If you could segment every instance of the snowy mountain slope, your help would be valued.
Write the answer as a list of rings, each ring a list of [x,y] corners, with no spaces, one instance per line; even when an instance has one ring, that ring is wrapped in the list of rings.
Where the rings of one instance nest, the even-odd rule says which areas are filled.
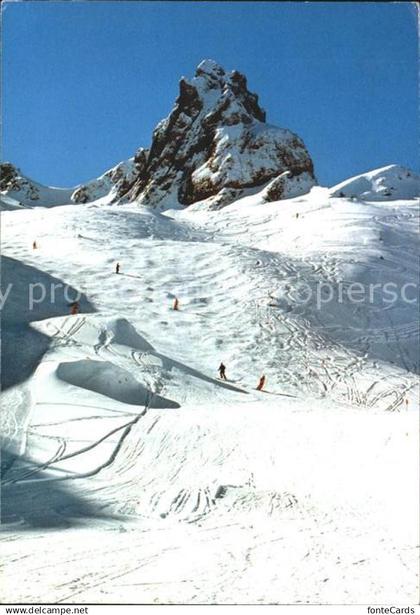
[[[3,392],[2,426],[6,449],[2,502],[5,566],[2,592],[6,599],[38,601],[45,595],[56,601],[141,602],[220,602],[359,603],[411,601],[415,595],[418,535],[416,520],[418,417],[414,410],[418,393],[416,344],[418,304],[400,299],[385,305],[377,288],[371,301],[351,302],[344,290],[341,303],[337,291],[353,282],[411,284],[417,279],[418,210],[414,201],[370,202],[330,197],[328,189],[314,187],[308,196],[265,203],[264,192],[251,194],[216,212],[194,205],[180,212],[176,207],[163,215],[141,205],[79,205],[3,213],[2,253],[23,283],[12,289],[3,329],[21,334],[8,389]],[[71,315],[62,291],[51,305],[51,285],[62,282],[84,293],[80,315]],[[28,313],[26,287],[29,280],[45,282],[47,295]],[[33,366],[27,364],[27,350],[41,336],[44,343]],[[335,296],[317,306],[316,289],[328,282]],[[216,379],[219,361],[226,363],[228,383]],[[254,390],[262,372],[267,376],[266,393]],[[28,557],[35,549],[42,564],[35,568]],[[313,291],[309,301],[300,301],[300,291]],[[16,574],[25,575],[26,583],[16,588]],[[180,311],[171,310],[175,296],[180,300]],[[121,274],[114,275],[116,261],[121,263]]]
[[[57,188],[44,186],[36,182],[21,174],[21,171],[11,164],[6,162],[0,165],[0,182],[1,210],[10,210],[17,209],[21,207],[32,207],[36,206],[51,207],[65,204],[71,202],[72,189]]]
[[[147,155],[147,150],[140,148],[132,158],[121,162],[98,178],[91,181],[75,189],[71,198],[72,202],[77,203],[83,203],[95,201],[102,199],[102,204],[111,203],[118,200],[124,196],[131,186],[136,178],[142,173]]]
[[[264,287],[269,303],[274,304],[282,311],[310,319],[313,330],[322,330],[338,342],[351,346],[383,360],[399,363],[402,367],[415,372],[419,369],[418,346],[419,342],[416,312],[418,308],[418,227],[418,205],[399,201],[390,204],[374,202],[370,204],[328,197],[328,189],[315,187],[309,196],[275,203],[262,203],[258,194],[241,199],[213,216],[195,206],[184,212],[170,212],[179,220],[198,221],[208,230],[231,241],[270,255],[271,267],[258,274],[265,282]],[[367,291],[353,302],[347,291],[351,284],[361,285]],[[394,302],[392,293],[405,288],[406,302],[400,296]],[[317,310],[318,297],[322,308]],[[283,266],[286,252],[287,267]],[[398,348],[403,340],[403,348]]]
[[[15,199],[11,198],[5,194],[0,196],[0,211],[9,211],[18,210],[24,208],[25,206]]]
[[[420,198],[420,176],[417,174],[403,167],[393,164],[351,178],[331,188],[330,191],[331,196],[340,197],[355,197],[366,200],[386,200],[411,199]]]
[[[1,163],[0,168],[0,211],[7,211],[36,206],[45,207],[53,207],[73,203],[97,202],[99,204],[105,204],[117,201],[124,195],[142,170],[147,151],[140,148],[132,158],[121,162],[98,178],[79,186],[67,189],[44,186],[23,175],[20,170],[10,163]]]

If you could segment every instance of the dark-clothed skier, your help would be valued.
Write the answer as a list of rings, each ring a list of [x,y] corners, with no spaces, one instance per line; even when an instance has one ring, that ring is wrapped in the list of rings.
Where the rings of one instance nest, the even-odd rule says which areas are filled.
[[[223,365],[222,361],[218,369],[219,373],[221,379],[226,380],[227,380],[225,372],[226,368],[224,364]]]
[[[120,270],[120,264],[118,263],[116,264],[115,273],[118,274],[119,274]]]

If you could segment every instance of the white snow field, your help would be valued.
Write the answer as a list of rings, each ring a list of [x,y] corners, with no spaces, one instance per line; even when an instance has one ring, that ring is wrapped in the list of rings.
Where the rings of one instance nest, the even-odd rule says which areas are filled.
[[[137,205],[71,205],[3,212],[2,217],[3,297],[3,359],[2,430],[4,435],[1,539],[2,545],[1,601],[6,602],[123,603],[411,603],[417,600],[418,526],[417,302],[413,301],[418,275],[418,204],[415,200],[371,201],[332,197],[328,189],[314,187],[307,196],[264,204],[260,194],[248,196],[219,211],[208,211],[203,204],[161,214]],[[400,295],[389,304],[378,286],[369,300],[353,302],[344,291],[354,283],[394,284]],[[68,306],[78,291],[83,292],[78,315],[70,315]],[[227,383],[216,378],[220,361],[227,365]],[[262,373],[267,376],[266,391],[254,390]],[[179,312],[171,309],[175,296],[180,300]],[[405,301],[399,290],[407,283]],[[122,273],[113,273],[118,260]]]

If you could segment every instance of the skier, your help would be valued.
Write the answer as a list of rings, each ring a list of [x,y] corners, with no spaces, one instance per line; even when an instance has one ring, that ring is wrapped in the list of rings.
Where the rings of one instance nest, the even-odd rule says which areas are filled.
[[[223,365],[222,361],[218,369],[220,377],[220,379],[227,380],[225,372],[226,368],[224,364]]]
[[[299,218],[299,213],[296,213],[296,218]]]
[[[71,315],[76,315],[79,313],[80,305],[78,301],[76,301],[70,304],[71,310]]]
[[[37,249],[37,242],[35,241],[33,241],[32,247],[34,250]]]
[[[173,305],[173,310],[178,311],[179,309],[179,302],[178,298],[175,297]]]
[[[258,385],[256,388],[256,390],[261,391],[263,388],[264,387],[266,378],[265,375],[262,375],[260,378]]]
[[[115,273],[118,274],[119,274],[120,270],[120,264],[118,263],[116,264]]]

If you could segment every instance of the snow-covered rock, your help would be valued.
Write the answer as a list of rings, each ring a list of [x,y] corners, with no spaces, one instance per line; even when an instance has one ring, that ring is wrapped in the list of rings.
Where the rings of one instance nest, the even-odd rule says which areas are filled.
[[[259,105],[257,95],[248,91],[246,77],[237,71],[227,72],[212,60],[205,60],[198,67],[192,79],[181,78],[179,96],[169,116],[158,124],[155,130],[145,170],[135,182],[128,195],[130,200],[137,200],[144,204],[164,208],[178,204],[185,206],[213,197],[217,207],[228,204],[239,194],[235,191],[262,186],[286,170],[291,172],[283,184],[283,189],[278,198],[288,195],[289,187],[293,184],[293,195],[306,193],[316,183],[312,161],[301,139],[291,131],[270,125],[265,122],[265,112]]]
[[[248,90],[246,77],[237,71],[227,72],[213,60],[205,60],[199,64],[192,79],[181,78],[180,93],[169,116],[158,123],[153,133],[150,149],[140,148],[133,157],[116,165],[98,178],[71,189],[45,187],[22,175],[19,169],[8,163],[1,164],[0,197],[0,209],[15,209],[37,205],[48,207],[70,203],[85,203],[97,201],[102,204],[134,202],[163,210],[181,208],[192,205],[199,209],[220,209],[241,198],[260,191],[262,202],[279,201],[308,193],[317,184],[311,158],[302,140],[291,131],[267,124],[265,111],[259,105],[258,96]],[[331,188],[329,192],[331,197],[355,197],[362,200],[382,200],[411,199],[420,196],[420,176],[398,165],[390,165],[351,178]]]
[[[330,195],[334,197],[355,197],[365,200],[383,200],[412,199],[420,196],[420,176],[413,172],[399,165],[393,164],[362,174],[356,176],[346,180],[330,189]]]
[[[37,206],[50,207],[69,203],[73,189],[57,188],[44,186],[23,175],[19,169],[9,162],[5,162],[0,165],[0,190],[1,200],[0,205],[2,210],[9,210],[18,209],[22,207],[30,207]]]
[[[144,170],[147,158],[147,150],[140,148],[133,157],[121,162],[106,172],[98,178],[72,188],[58,188],[45,186],[34,181],[21,173],[20,169],[8,162],[0,164],[0,210],[12,210],[36,206],[50,207],[73,203],[86,203],[96,201],[100,199],[102,204],[118,201],[131,187],[134,181],[140,177]]]
[[[91,181],[76,188],[72,195],[71,200],[76,203],[85,203],[90,202],[107,197],[107,202],[112,202],[119,199],[129,190],[135,179],[141,176],[144,170],[147,157],[147,150],[140,148],[133,157],[121,162],[98,178]]]
[[[270,181],[266,187],[261,191],[260,198],[265,202],[269,202],[292,198],[296,197],[301,195],[303,191],[306,192],[306,188],[311,179],[307,172],[293,177],[290,171],[285,171]]]

